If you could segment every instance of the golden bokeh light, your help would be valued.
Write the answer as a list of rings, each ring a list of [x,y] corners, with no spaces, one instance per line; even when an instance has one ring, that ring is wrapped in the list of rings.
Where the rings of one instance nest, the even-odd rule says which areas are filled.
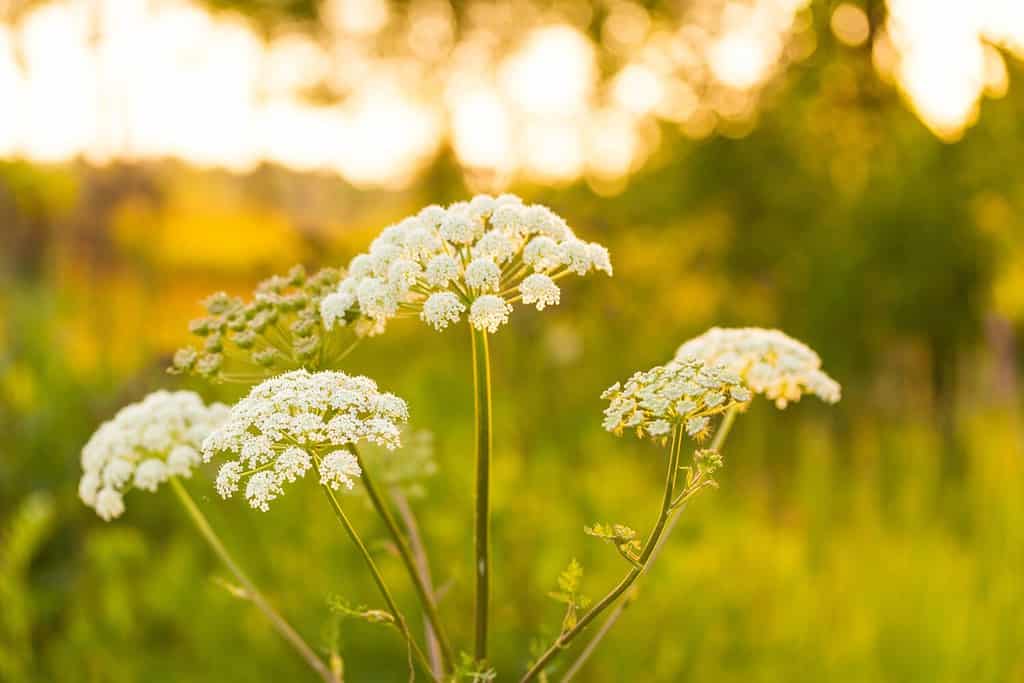
[[[32,6],[0,29],[0,157],[56,162],[82,158],[90,162],[176,158],[197,166],[245,172],[266,161],[299,170],[336,173],[357,186],[399,187],[410,183],[448,144],[468,173],[484,172],[497,190],[520,177],[567,183],[587,174],[606,179],[631,173],[650,152],[637,132],[658,122],[678,126],[684,135],[700,139],[718,131],[734,136],[752,129],[763,87],[792,63],[812,55],[816,43],[805,0],[703,0],[666,15],[625,0],[610,3],[601,17],[589,5],[569,3],[558,10],[530,3],[470,3],[459,16],[445,0],[418,0],[402,7],[383,0],[329,0],[322,5],[322,31],[264,33],[239,14],[209,11],[191,0],[57,0]],[[873,38],[872,55],[880,75],[897,85],[926,125],[943,139],[954,140],[976,119],[981,96],[1001,97],[1009,86],[1006,55],[1024,56],[1024,5],[1012,0],[980,0],[970,3],[888,0],[889,16]],[[872,36],[868,17],[860,6],[844,1],[830,14],[831,31],[846,45],[862,45]],[[590,28],[598,26],[599,44]]]

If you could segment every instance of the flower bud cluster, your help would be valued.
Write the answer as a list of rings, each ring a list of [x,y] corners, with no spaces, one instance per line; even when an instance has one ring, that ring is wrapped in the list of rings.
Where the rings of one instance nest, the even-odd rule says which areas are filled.
[[[345,346],[325,334],[320,316],[320,302],[324,296],[335,289],[341,278],[341,271],[331,268],[323,269],[310,276],[301,265],[293,267],[286,276],[274,276],[259,284],[250,303],[222,292],[209,297],[204,303],[208,316],[190,322],[190,331],[202,340],[201,345],[180,349],[175,355],[169,372],[174,374],[189,373],[213,380],[252,383],[281,372],[302,367],[315,369],[326,368],[345,350]]]

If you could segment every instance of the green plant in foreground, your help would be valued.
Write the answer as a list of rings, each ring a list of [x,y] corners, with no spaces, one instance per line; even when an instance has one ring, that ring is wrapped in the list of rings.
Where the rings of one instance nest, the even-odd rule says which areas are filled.
[[[335,618],[356,619],[395,628],[405,645],[410,681],[421,671],[434,681],[483,683],[499,676],[486,657],[490,620],[490,479],[492,416],[489,337],[507,322],[514,303],[534,304],[538,310],[560,302],[559,278],[612,269],[606,249],[581,240],[553,212],[506,195],[496,199],[484,196],[442,208],[434,205],[382,232],[367,252],[352,259],[346,274],[328,269],[308,278],[301,268],[261,284],[250,303],[218,293],[205,302],[209,316],[191,326],[205,344],[178,352],[171,371],[251,385],[249,394],[233,406],[206,405],[192,392],[156,392],[100,427],[83,451],[80,497],[107,521],[124,513],[124,494],[133,488],[153,491],[168,482],[198,530],[238,581],[232,592],[251,600],[323,680],[339,681],[343,664],[332,649],[327,665],[268,603],[229,554],[182,483],[202,461],[220,460],[214,488],[225,499],[241,491],[253,509],[264,511],[301,477],[316,476],[331,510],[362,559],[385,606],[358,606],[339,596],[328,601]],[[574,678],[637,595],[639,579],[648,573],[687,504],[702,491],[715,487],[726,436],[755,394],[764,395],[781,408],[810,392],[831,403],[839,399],[839,385],[823,372],[815,352],[774,329],[715,330],[684,344],[672,361],[635,374],[605,391],[604,429],[617,436],[632,434],[664,453],[665,481],[656,518],[646,535],[617,522],[588,524],[583,532],[612,546],[625,564],[623,577],[593,604],[582,592],[583,567],[572,558],[549,596],[566,608],[555,637],[532,649],[522,682],[547,679],[558,656],[580,641],[584,631],[603,616],[603,622],[566,670],[563,680]],[[401,447],[410,413],[404,399],[379,390],[374,380],[335,369],[356,341],[382,333],[392,319],[417,317],[439,331],[464,320],[471,332],[476,446],[473,641],[472,654],[454,649],[438,609],[425,543],[408,499],[422,493],[420,481],[435,470],[426,446],[380,456]],[[385,526],[416,593],[425,622],[422,646],[337,493],[358,486]],[[687,460],[688,439],[701,444],[714,434],[708,447],[695,447]]]

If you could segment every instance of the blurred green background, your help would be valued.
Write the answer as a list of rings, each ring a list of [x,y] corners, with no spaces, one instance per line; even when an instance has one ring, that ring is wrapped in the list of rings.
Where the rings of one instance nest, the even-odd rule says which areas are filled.
[[[713,325],[778,327],[814,347],[845,393],[834,408],[808,399],[781,412],[758,400],[730,437],[720,489],[697,499],[641,589],[641,595],[580,677],[587,681],[1024,681],[1024,470],[1017,339],[1024,326],[1024,93],[1021,62],[1001,44],[1003,89],[953,126],[930,122],[923,105],[879,72],[891,2],[848,3],[869,21],[866,35],[836,20],[837,2],[815,2],[794,10],[813,48],[758,83],[756,102],[735,118],[720,110],[706,130],[653,115],[642,124],[655,136],[645,157],[614,173],[575,172],[554,180],[525,166],[503,174],[479,174],[447,137],[414,174],[383,186],[269,162],[237,173],[169,160],[48,161],[12,153],[0,169],[0,681],[200,681],[313,680],[254,610],[217,584],[224,573],[167,491],[130,494],[124,518],[106,525],[76,499],[80,449],[94,428],[123,405],[158,387],[190,386],[210,399],[235,399],[237,388],[184,383],[162,372],[204,296],[219,289],[244,295],[261,279],[299,262],[311,267],[346,264],[381,228],[430,203],[448,203],[482,190],[508,189],[559,211],[582,236],[608,245],[617,273],[567,283],[560,306],[537,314],[520,307],[493,341],[495,419],[493,655],[504,681],[525,667],[531,642],[558,629],[561,606],[545,597],[572,556],[585,566],[584,593],[596,599],[624,570],[614,550],[582,534],[584,523],[615,520],[645,531],[656,516],[663,463],[658,449],[600,430],[601,390],[632,372],[667,360],[680,343]],[[372,585],[312,481],[303,482],[265,514],[214,496],[209,469],[188,486],[273,602],[323,651],[337,646],[351,681],[404,681],[404,652],[393,635],[367,624],[337,621],[326,606],[328,594],[377,606]],[[361,345],[346,364],[409,400],[414,427],[432,429],[439,468],[414,506],[428,541],[435,580],[448,588],[440,608],[463,648],[471,638],[472,405],[468,336],[461,328],[440,334],[408,321]],[[267,36],[281,26],[316,36],[324,20],[319,3],[217,1]],[[410,616],[416,613],[414,597],[368,505],[355,496],[349,504]],[[601,23],[624,3],[606,3],[575,22],[593,43],[602,84],[625,57]],[[539,4],[527,20],[544,23],[553,11],[576,17],[582,4]],[[672,4],[627,4],[662,22],[683,11]],[[454,35],[472,20],[473,2],[450,9]],[[372,43],[386,54],[389,23]],[[395,3],[392,18],[413,6]]]

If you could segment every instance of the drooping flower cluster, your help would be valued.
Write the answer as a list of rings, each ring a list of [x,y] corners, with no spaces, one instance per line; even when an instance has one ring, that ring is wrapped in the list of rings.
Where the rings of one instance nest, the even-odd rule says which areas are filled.
[[[209,297],[204,303],[208,316],[191,321],[190,331],[203,340],[201,346],[181,348],[175,355],[169,371],[174,374],[190,373],[219,381],[255,383],[280,372],[305,367],[313,369],[328,369],[351,345],[324,332],[320,316],[320,302],[324,296],[334,291],[341,278],[341,270],[328,268],[309,276],[300,264],[292,268],[286,276],[274,276],[259,284],[250,303],[221,292]]]
[[[702,335],[684,343],[677,351],[676,358],[695,357],[710,363],[721,363],[740,376],[753,392],[764,395],[782,409],[792,402],[798,401],[804,393],[813,394],[830,404],[840,401],[841,386],[821,370],[821,359],[810,347],[778,330],[752,328],[713,328]]]
[[[602,398],[609,401],[603,425],[606,430],[621,435],[626,429],[634,429],[639,438],[647,437],[664,441],[676,426],[681,426],[690,437],[701,439],[709,433],[711,417],[750,400],[752,394],[743,384],[739,376],[722,366],[713,366],[692,358],[673,361],[633,375],[624,384],[617,383],[602,393]]]
[[[400,425],[408,420],[407,404],[395,395],[378,391],[376,383],[369,378],[332,371],[310,372],[300,369],[267,380],[253,388],[247,396],[232,407],[229,419],[202,444],[203,458],[207,462],[217,453],[233,458],[221,465],[215,485],[222,498],[231,497],[245,481],[244,494],[253,508],[267,511],[271,502],[282,494],[284,484],[294,482],[312,469],[319,473],[321,483],[334,489],[353,486],[361,471],[356,459],[345,446],[366,441],[394,449],[400,445]]]
[[[100,517],[107,521],[120,516],[125,510],[123,494],[133,488],[154,491],[171,476],[191,477],[192,469],[200,463],[199,449],[203,441],[228,415],[228,407],[218,403],[206,406],[197,394],[187,391],[170,392],[158,391],[150,394],[141,401],[124,407],[110,420],[101,425],[82,449],[81,462],[84,472],[79,485],[79,494],[84,503],[95,510]]]
[[[415,315],[438,331],[460,322],[465,314],[474,328],[492,333],[508,321],[514,303],[521,302],[541,310],[560,302],[560,290],[556,281],[569,274],[584,275],[595,270],[613,274],[608,252],[601,244],[579,240],[561,217],[541,205],[526,205],[514,195],[478,195],[468,202],[458,202],[445,208],[433,205],[383,231],[367,252],[354,257],[336,292],[322,299],[321,313],[326,328],[351,323],[359,337],[381,333],[390,319]]]

